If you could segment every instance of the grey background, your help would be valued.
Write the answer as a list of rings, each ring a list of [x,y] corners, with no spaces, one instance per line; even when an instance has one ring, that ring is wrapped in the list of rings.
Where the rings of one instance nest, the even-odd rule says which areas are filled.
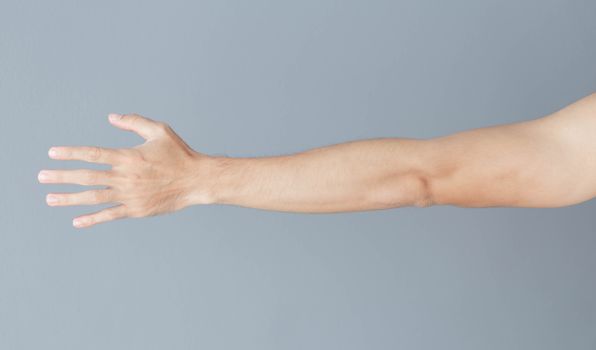
[[[153,2],[0,1],[0,150],[0,349],[596,349],[596,202],[556,210],[429,208],[328,215],[302,215],[220,206],[190,208],[169,216],[115,222],[79,232],[70,226],[73,217],[99,208],[48,208],[44,201],[46,192],[79,190],[78,186],[40,186],[35,178],[39,169],[83,166],[50,161],[45,153],[51,145],[134,146],[141,139],[113,128],[106,122],[108,112],[136,112],[169,122],[193,147],[206,153],[236,156],[281,154],[354,139],[387,136],[430,137],[465,129],[540,117],[596,90],[596,2],[553,0],[479,1],[223,1]]]

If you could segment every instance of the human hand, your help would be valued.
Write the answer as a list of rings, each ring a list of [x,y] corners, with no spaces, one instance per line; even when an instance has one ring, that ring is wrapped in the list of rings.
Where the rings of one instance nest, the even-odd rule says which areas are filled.
[[[119,205],[90,214],[77,217],[73,221],[73,226],[78,228],[89,227],[96,224],[127,217],[146,217],[179,210],[191,204],[209,202],[207,192],[202,190],[207,166],[211,157],[192,150],[168,125],[134,114],[127,115],[109,114],[109,120],[112,125],[121,129],[135,132],[146,140],[143,144],[129,149],[115,149],[95,147],[53,147],[48,151],[50,158],[58,160],[77,160],[111,165],[111,170],[92,170],[88,169],[70,170],[42,170],[38,176],[39,182],[50,184],[75,184],[89,186],[107,186],[106,188],[89,190],[75,193],[51,193],[46,196],[47,205],[54,206],[91,205],[107,203],[119,203]]]

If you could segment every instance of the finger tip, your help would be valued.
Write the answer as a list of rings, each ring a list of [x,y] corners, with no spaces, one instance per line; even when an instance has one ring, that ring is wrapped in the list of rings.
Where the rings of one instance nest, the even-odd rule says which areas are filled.
[[[122,115],[117,113],[110,113],[108,116],[109,121],[112,122],[116,122],[122,118]]]
[[[37,177],[39,182],[42,183],[46,181],[48,177],[47,178],[47,174],[45,170],[41,170],[38,174],[38,176]]]
[[[58,148],[56,147],[51,147],[48,151],[48,156],[53,159],[57,157],[58,155]]]
[[[57,199],[55,195],[51,193],[46,195],[46,202],[48,206],[55,206],[57,203]]]
[[[78,217],[73,219],[72,224],[75,228],[87,228],[93,225],[95,223],[89,217],[81,216],[83,217]]]

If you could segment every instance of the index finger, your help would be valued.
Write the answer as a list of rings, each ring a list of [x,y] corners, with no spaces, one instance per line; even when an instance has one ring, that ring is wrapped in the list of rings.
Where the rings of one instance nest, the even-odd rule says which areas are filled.
[[[50,158],[58,160],[77,160],[94,163],[108,164],[112,164],[118,159],[120,155],[116,149],[103,148],[99,147],[80,146],[78,147],[52,147],[48,152]]]

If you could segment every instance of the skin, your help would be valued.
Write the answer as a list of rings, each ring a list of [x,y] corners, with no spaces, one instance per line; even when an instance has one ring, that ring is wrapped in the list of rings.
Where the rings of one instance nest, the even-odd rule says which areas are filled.
[[[313,213],[357,211],[413,206],[451,205],[463,207],[560,207],[580,203],[596,197],[596,94],[592,94],[548,116],[524,122],[465,131],[460,133],[428,140],[389,138],[356,141],[318,148],[295,154],[271,157],[251,158],[214,157],[192,150],[168,125],[134,114],[125,115],[109,114],[109,122],[115,127],[134,132],[145,139],[145,143],[129,149],[112,149],[96,147],[52,147],[49,152],[50,158],[60,160],[79,160],[112,165],[110,170],[42,170],[39,174],[40,183],[106,186],[102,188],[75,193],[49,193],[46,199],[49,206],[66,206],[114,203],[113,207],[75,218],[72,225],[80,228],[128,217],[136,218],[168,213],[193,205],[226,204],[270,210]]]

